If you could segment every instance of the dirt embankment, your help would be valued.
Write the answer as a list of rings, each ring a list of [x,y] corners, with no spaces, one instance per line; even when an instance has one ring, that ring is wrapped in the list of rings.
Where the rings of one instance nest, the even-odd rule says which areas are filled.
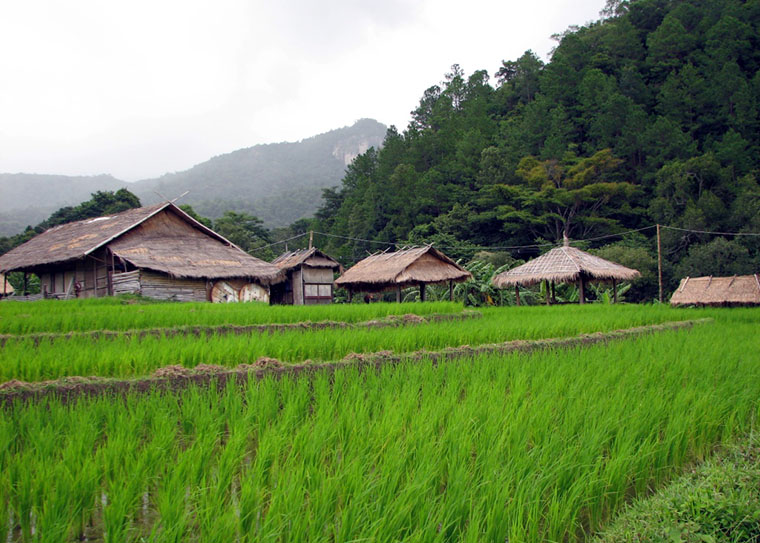
[[[307,322],[275,324],[245,325],[188,326],[169,328],[158,328],[118,331],[105,330],[59,333],[36,333],[20,335],[10,334],[0,334],[0,348],[10,341],[31,340],[37,345],[41,342],[76,338],[105,339],[137,337],[141,339],[146,337],[167,338],[189,336],[234,335],[271,334],[290,331],[307,331],[329,329],[353,329],[395,327],[450,321],[460,321],[481,318],[482,314],[476,311],[466,310],[458,313],[419,315],[414,314],[392,315],[381,319],[352,323],[333,321]]]
[[[242,364],[234,368],[202,364],[191,369],[176,365],[159,368],[150,377],[126,380],[94,377],[68,377],[53,381],[34,383],[11,381],[0,385],[0,407],[8,407],[17,401],[35,401],[52,394],[65,403],[83,396],[104,394],[113,395],[124,395],[134,393],[147,393],[154,390],[177,391],[193,385],[225,387],[230,381],[243,385],[250,378],[262,379],[267,377],[298,376],[309,376],[319,372],[333,372],[344,367],[379,368],[384,365],[430,360],[435,364],[449,360],[486,355],[536,351],[546,349],[563,349],[614,341],[664,331],[690,328],[695,325],[708,323],[713,320],[708,318],[643,326],[607,332],[600,332],[564,338],[553,338],[529,341],[519,340],[473,347],[467,345],[448,348],[438,351],[420,351],[398,354],[388,351],[360,354],[353,353],[336,362],[318,363],[285,364],[270,358],[262,358],[251,364]]]

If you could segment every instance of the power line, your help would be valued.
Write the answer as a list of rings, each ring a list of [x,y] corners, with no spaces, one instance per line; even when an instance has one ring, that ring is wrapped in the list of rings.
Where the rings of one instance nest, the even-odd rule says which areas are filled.
[[[735,236],[760,236],[760,233],[750,232],[722,232],[706,231],[690,229],[661,225],[661,228],[680,231],[695,233],[706,234],[718,235]]]
[[[486,250],[506,250],[537,249],[558,246],[558,243],[547,242],[522,245],[500,246],[483,246],[479,245],[461,246],[435,246],[439,249],[445,250],[452,249],[467,251]],[[640,232],[656,228],[657,224],[606,235],[570,241],[570,245],[624,236],[628,234]],[[660,225],[663,228],[672,230],[702,234],[733,236],[760,236],[760,233],[752,232],[723,232],[707,231]],[[399,243],[380,241],[315,231],[314,234],[322,235],[328,237],[363,243],[378,244],[389,246],[395,246]],[[310,232],[305,232],[282,240],[250,250],[254,252],[306,236]]]

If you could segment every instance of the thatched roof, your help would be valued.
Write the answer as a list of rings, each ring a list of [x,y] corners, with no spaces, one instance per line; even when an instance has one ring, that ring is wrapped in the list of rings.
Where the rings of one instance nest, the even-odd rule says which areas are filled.
[[[672,296],[670,301],[671,305],[722,305],[726,304],[747,305],[760,305],[760,278],[758,274],[741,276],[725,277],[687,277],[681,280],[679,286]]]
[[[285,271],[293,269],[302,265],[313,267],[323,267],[338,270],[342,268],[339,262],[329,256],[316,248],[302,249],[284,253],[271,262],[272,264]]]
[[[6,279],[4,274],[0,273],[0,296],[5,295],[11,295],[14,293],[14,289],[12,285]]]
[[[606,260],[570,246],[566,245],[551,250],[545,254],[520,266],[499,274],[492,279],[492,283],[498,288],[505,288],[509,286],[518,285],[528,286],[546,280],[557,282],[575,282],[582,276],[588,280],[630,280],[641,276],[638,271]]]
[[[450,281],[461,282],[471,278],[471,274],[444,254],[430,246],[413,248],[390,253],[382,253],[369,256],[352,267],[336,280],[336,285],[356,290],[375,291],[398,286],[403,287],[423,283],[427,284],[442,283]]]
[[[0,271],[26,270],[82,259],[107,245],[117,256],[139,268],[151,269],[177,277],[200,278],[250,278],[266,284],[282,281],[284,275],[277,267],[249,255],[223,237],[192,218],[172,203],[168,202],[152,206],[128,210],[117,214],[65,224],[50,229],[0,257]]]

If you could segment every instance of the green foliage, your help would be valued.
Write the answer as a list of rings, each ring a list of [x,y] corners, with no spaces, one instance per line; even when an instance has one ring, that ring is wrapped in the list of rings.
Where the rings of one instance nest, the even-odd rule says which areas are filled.
[[[717,452],[714,457],[680,477],[653,496],[636,501],[610,526],[594,539],[595,543],[611,542],[622,543],[645,541],[672,541],[686,543],[725,543],[754,542],[760,540],[760,449],[756,433],[752,432],[748,437]]]
[[[243,212],[226,211],[224,215],[213,222],[213,226],[215,231],[242,249],[247,252],[251,252],[264,245],[271,243],[272,239],[271,234],[263,225],[263,221],[259,218]],[[270,259],[274,257],[270,248],[267,254],[262,254],[261,250],[256,253],[258,258]]]
[[[432,242],[461,251],[455,257],[471,259],[478,248],[529,245],[542,239],[558,243],[565,232],[574,238],[593,238],[657,223],[697,230],[726,231],[760,231],[760,192],[756,179],[760,166],[760,37],[760,12],[755,2],[738,0],[716,3],[679,2],[671,0],[608,1],[602,20],[564,32],[546,65],[530,51],[515,60],[503,60],[492,85],[482,69],[468,75],[457,65],[424,92],[406,130],[389,129],[382,149],[369,151],[348,168],[341,187],[324,192],[323,208],[316,215],[315,230],[377,242]],[[664,232],[665,282],[672,286],[678,262],[686,256],[691,245],[711,241],[702,235]],[[324,247],[348,265],[378,248],[378,244],[333,238]],[[652,295],[650,280],[635,285],[628,295],[640,300],[637,287]],[[741,240],[754,260],[758,249]],[[649,229],[647,250],[652,250],[654,231]],[[593,249],[607,242],[591,243]]]

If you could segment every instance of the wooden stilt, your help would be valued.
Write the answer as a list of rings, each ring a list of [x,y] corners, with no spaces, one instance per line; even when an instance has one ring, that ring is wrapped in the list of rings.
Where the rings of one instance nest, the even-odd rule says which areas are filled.
[[[616,283],[616,279],[613,278],[612,280],[613,296],[613,303],[617,304],[618,303],[617,294]]]
[[[5,296],[7,295],[7,276],[5,273],[3,276],[3,290],[2,295]]]
[[[546,305],[550,305],[550,292],[549,281],[545,279],[545,291]]]
[[[553,280],[551,283],[551,300],[552,304],[556,304],[555,286],[555,282]]]
[[[24,272],[23,281],[23,288],[22,293],[25,297],[28,293],[27,291],[28,289],[28,276],[27,272]]]
[[[352,290],[350,289],[348,289],[348,302],[350,303],[352,302],[353,294]]]
[[[402,287],[398,286],[396,288],[396,302],[399,303],[401,302],[401,288]]]
[[[425,302],[426,296],[426,287],[425,283],[420,283],[420,300],[421,302]]]
[[[517,285],[515,285],[515,293],[516,305],[519,306],[521,305],[520,299],[519,286]]]
[[[449,281],[449,300],[452,301],[453,301],[454,296],[453,291],[453,281]]]
[[[585,304],[585,283],[583,275],[581,275],[579,279],[579,303],[581,304]]]

